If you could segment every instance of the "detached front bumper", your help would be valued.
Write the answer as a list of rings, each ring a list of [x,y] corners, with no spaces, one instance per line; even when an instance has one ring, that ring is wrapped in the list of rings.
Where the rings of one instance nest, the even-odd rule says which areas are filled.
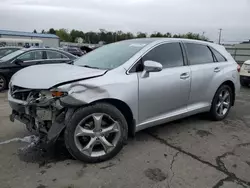
[[[11,95],[9,90],[8,93],[8,99],[10,107],[14,110],[21,113],[26,113],[26,111],[27,111],[25,107],[27,104],[27,102],[25,101],[20,100],[16,99],[14,99]]]
[[[16,120],[26,125],[27,129],[31,132],[33,132],[35,131],[34,126],[34,119],[32,122],[32,117],[30,116],[28,110],[27,103],[28,102],[16,99],[14,99],[11,95],[9,90],[8,94],[8,98],[9,104],[12,109],[12,112],[9,117],[10,119],[10,121],[14,122]]]
[[[20,122],[25,124],[27,128],[30,132],[35,133],[41,137],[46,143],[50,143],[54,141],[56,141],[60,134],[62,132],[66,125],[65,124],[66,112],[63,108],[62,110],[58,112],[56,116],[52,115],[52,111],[49,107],[42,108],[38,106],[34,105],[31,106],[25,101],[20,100],[13,98],[9,91],[8,96],[9,103],[12,109],[12,112],[10,116],[10,121],[14,122],[16,120]],[[68,110],[66,111],[70,114],[68,116],[70,117],[73,111]],[[45,123],[47,122],[51,122],[49,124]]]

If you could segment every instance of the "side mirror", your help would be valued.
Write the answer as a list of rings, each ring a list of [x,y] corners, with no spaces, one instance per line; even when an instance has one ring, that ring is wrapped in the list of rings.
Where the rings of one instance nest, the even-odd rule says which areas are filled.
[[[13,62],[17,65],[20,65],[24,62],[22,60],[18,59],[17,59]]]
[[[144,70],[147,72],[157,72],[161,71],[163,67],[162,64],[159,63],[154,61],[152,61],[148,60],[144,62]]]
[[[157,72],[161,71],[163,67],[161,63],[156,62],[154,61],[148,60],[143,63],[144,67],[144,69],[142,73],[141,77],[147,77],[149,76],[149,72]]]

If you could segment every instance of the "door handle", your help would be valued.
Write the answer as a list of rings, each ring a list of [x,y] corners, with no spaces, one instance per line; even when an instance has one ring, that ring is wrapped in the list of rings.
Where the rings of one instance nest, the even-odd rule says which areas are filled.
[[[220,72],[221,71],[219,67],[216,67],[214,70],[214,72]]]
[[[190,77],[189,73],[183,73],[180,75],[180,79],[186,79]]]

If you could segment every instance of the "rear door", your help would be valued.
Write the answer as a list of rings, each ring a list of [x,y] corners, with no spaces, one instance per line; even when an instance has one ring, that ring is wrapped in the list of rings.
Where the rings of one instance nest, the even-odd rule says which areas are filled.
[[[163,65],[163,70],[159,72],[150,72],[148,77],[143,77],[141,72],[138,73],[139,87],[139,120],[142,128],[150,127],[152,122],[154,124],[164,122],[166,119],[180,115],[186,112],[186,109],[189,96],[190,88],[190,70],[189,66],[185,66],[184,61],[181,45],[178,41],[173,43],[169,43],[161,44],[157,46],[150,51],[142,58],[141,63],[147,60],[157,61]]]
[[[52,50],[46,50],[46,56],[47,58],[45,62],[43,63],[49,64],[64,63],[66,63],[70,61],[70,60],[67,56],[60,52]]]
[[[200,109],[201,111],[206,110],[210,107],[214,94],[218,87],[218,83],[222,83],[221,81],[223,73],[222,66],[216,59],[212,51],[207,45],[195,43],[185,43],[185,48],[187,52],[187,55],[191,72],[191,88],[189,100],[188,105],[188,111]]]

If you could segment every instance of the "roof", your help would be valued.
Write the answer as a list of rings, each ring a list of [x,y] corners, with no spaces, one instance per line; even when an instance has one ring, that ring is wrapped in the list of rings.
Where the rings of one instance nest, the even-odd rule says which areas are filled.
[[[32,47],[28,48],[22,48],[19,50],[26,51],[39,50],[54,51],[60,52],[68,55],[71,56],[75,57],[75,56],[66,51],[56,48],[43,48]]]
[[[133,41],[142,42],[149,43],[158,42],[156,43],[161,42],[181,42],[179,41],[186,42],[200,43],[207,44],[215,44],[208,41],[197,40],[193,39],[179,38],[172,38],[158,37],[154,37],[152,38],[141,38],[129,39],[126,41]],[[122,42],[121,40],[120,42]]]
[[[31,47],[29,48],[21,48],[21,50],[26,51],[39,50],[48,50],[61,51],[66,52],[64,51],[59,49],[53,48],[47,48],[35,47]]]
[[[10,46],[6,46],[4,47],[0,47],[0,51],[2,49],[22,49],[22,47]]]
[[[28,32],[14,31],[4,30],[0,30],[0,35],[4,35],[17,36],[33,37],[44,38],[59,38],[59,37],[53,34],[48,34],[34,33]]]

